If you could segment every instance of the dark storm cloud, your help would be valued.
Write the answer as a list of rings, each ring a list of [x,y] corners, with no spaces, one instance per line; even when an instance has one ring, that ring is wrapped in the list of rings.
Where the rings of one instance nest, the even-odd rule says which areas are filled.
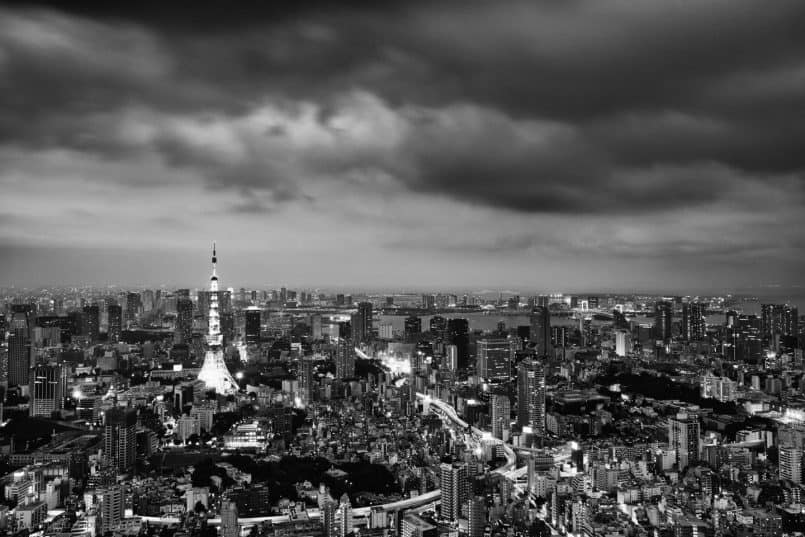
[[[37,149],[67,148],[111,159],[155,153],[170,166],[198,170],[210,187],[270,191],[278,202],[305,196],[299,178],[367,169],[390,175],[409,189],[522,212],[577,213],[638,212],[720,202],[740,189],[759,190],[777,174],[802,176],[805,152],[798,150],[805,131],[805,122],[792,120],[791,111],[805,109],[805,4],[799,1],[762,2],[713,0],[692,5],[673,2],[473,2],[350,4],[318,2],[304,7],[176,7],[146,8],[124,4],[81,4],[67,13],[39,4],[8,9],[0,39],[1,98],[0,137],[6,144]],[[333,134],[332,118],[343,112],[343,96],[357,90],[375,96],[402,125],[400,140],[388,146],[332,143],[334,147],[280,146],[292,159],[271,148],[289,138],[288,125],[265,123],[262,138],[239,127],[226,135],[234,150],[222,154],[219,140],[199,140],[206,129],[242,120],[268,100],[294,120],[303,101],[317,106],[318,129]],[[149,135],[116,130],[131,111],[148,111]],[[160,123],[160,117],[192,117],[198,133]],[[234,210],[256,209],[260,202],[246,202]]]

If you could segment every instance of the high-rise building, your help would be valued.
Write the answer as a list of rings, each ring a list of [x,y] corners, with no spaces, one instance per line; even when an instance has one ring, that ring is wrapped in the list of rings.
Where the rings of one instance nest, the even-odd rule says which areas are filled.
[[[673,303],[666,301],[658,301],[655,305],[654,334],[654,339],[666,342],[670,341],[672,333],[673,307]]]
[[[188,297],[179,297],[177,300],[177,312],[175,332],[176,340],[181,343],[188,344],[192,341],[193,313],[193,301]]]
[[[327,497],[321,508],[321,517],[324,535],[324,537],[337,537],[338,534],[336,520],[336,516],[338,508],[338,503]]]
[[[446,318],[439,315],[436,315],[430,318],[429,325],[429,329],[437,338],[444,339],[447,333],[448,321]]]
[[[64,392],[66,385],[66,371],[59,365],[48,365],[40,364],[31,369],[30,376],[30,402],[29,411],[31,416],[51,417],[52,413],[63,408]]]
[[[461,318],[453,318],[448,320],[447,327],[447,337],[450,343],[456,347],[457,357],[457,365],[459,369],[466,369],[469,365],[469,323],[467,319]]]
[[[338,340],[336,349],[335,364],[336,374],[335,372],[335,377],[341,379],[353,378],[355,375],[355,353],[354,348],[349,340],[342,338]]]
[[[535,437],[542,438],[545,432],[545,372],[542,364],[533,358],[527,358],[519,364],[518,379],[518,424],[522,427],[530,427]]]
[[[494,382],[508,382],[511,378],[512,367],[515,360],[515,355],[517,346],[517,342],[512,338],[497,338],[493,339],[482,339],[477,342],[477,363],[476,367],[478,376],[486,380]]]
[[[405,319],[404,328],[404,338],[406,342],[415,342],[419,337],[422,331],[422,321],[420,317],[411,315]]]
[[[699,460],[700,446],[700,424],[697,416],[682,412],[669,419],[669,444],[670,448],[676,451],[678,468],[682,470],[690,464]]]
[[[8,380],[9,386],[25,386],[29,384],[29,373],[31,365],[31,344],[28,325],[27,316],[19,313],[15,313],[12,318],[8,340]]]
[[[683,338],[689,341],[699,341],[704,340],[706,333],[705,310],[705,305],[698,302],[683,303],[682,318],[682,334]]]
[[[99,340],[100,322],[100,311],[98,306],[93,304],[83,308],[83,319],[85,326],[82,332],[91,342],[96,342]]]
[[[440,468],[441,510],[442,517],[447,520],[454,521],[458,519],[460,515],[461,506],[467,495],[468,490],[467,477],[467,468],[466,464],[455,464],[441,463]]]
[[[260,342],[261,326],[261,311],[255,308],[251,310],[251,308],[245,311],[245,339],[247,344],[256,344]]]
[[[136,430],[137,414],[135,410],[121,407],[114,407],[106,411],[104,418],[104,431],[103,435],[104,447],[104,458],[120,472],[125,473],[134,465],[136,454]]]
[[[503,439],[510,428],[511,418],[511,403],[507,394],[493,394],[490,397],[490,403],[491,425],[492,435],[496,438]]]
[[[531,325],[530,333],[531,339],[535,346],[536,351],[539,356],[545,356],[550,355],[552,351],[551,346],[551,324],[550,311],[546,305],[541,305],[533,308],[530,319]]]
[[[781,444],[779,447],[779,478],[791,481],[800,485],[803,481],[803,447],[790,444]]]
[[[340,526],[339,537],[346,537],[352,534],[354,529],[354,522],[351,502],[349,497],[345,492],[341,497],[339,504],[339,512]]]
[[[799,332],[798,319],[798,308],[790,305],[783,306],[781,324],[781,334],[784,336],[797,337]]]
[[[614,331],[615,339],[615,351],[618,356],[623,357],[627,356],[631,351],[631,335],[629,331],[624,329],[618,329]]]
[[[468,502],[468,528],[467,537],[483,537],[487,516],[486,501],[484,497],[479,495],[471,497]]]
[[[315,380],[314,375],[314,362],[309,359],[302,358],[299,363],[298,374],[298,379],[300,395],[299,396],[301,404],[306,405],[313,401],[315,397],[314,384]]]
[[[139,316],[142,310],[142,303],[141,294],[134,292],[129,292],[126,296],[126,322],[127,326],[137,326],[139,320]]]
[[[107,330],[109,342],[114,344],[120,342],[122,331],[122,307],[116,304],[111,304],[107,306],[108,328]]]
[[[322,339],[323,335],[322,328],[322,316],[319,314],[313,314],[310,319],[311,327],[311,334],[314,341],[318,341]]]
[[[220,511],[221,525],[221,537],[240,537],[240,530],[238,518],[238,511],[236,502],[227,500],[222,502]]]
[[[95,491],[99,503],[98,510],[100,522],[100,534],[105,534],[114,530],[120,525],[124,517],[124,493],[123,488],[119,485],[111,485]]]
[[[359,302],[357,312],[352,317],[352,337],[356,345],[367,342],[372,338],[373,319],[372,304],[369,302]]]

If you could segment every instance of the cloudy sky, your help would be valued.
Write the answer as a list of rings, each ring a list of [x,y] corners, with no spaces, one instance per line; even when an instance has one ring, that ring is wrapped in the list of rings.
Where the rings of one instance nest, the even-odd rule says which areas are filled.
[[[805,228],[802,224],[805,173],[805,2],[798,0],[753,1],[602,0],[314,3],[303,10],[280,5],[270,10],[226,7],[145,9],[100,2],[65,11],[45,4],[12,3],[0,12],[0,284],[107,283],[204,285],[211,240],[218,240],[224,285],[324,285],[410,287],[518,287],[537,290],[702,290],[804,282]]]

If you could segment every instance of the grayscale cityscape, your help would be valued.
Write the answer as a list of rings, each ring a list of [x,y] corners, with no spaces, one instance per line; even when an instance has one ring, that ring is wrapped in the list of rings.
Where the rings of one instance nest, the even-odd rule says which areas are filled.
[[[805,303],[805,1],[566,0],[128,2],[24,0],[0,5],[0,537],[776,537],[805,535],[805,325],[797,308]]]

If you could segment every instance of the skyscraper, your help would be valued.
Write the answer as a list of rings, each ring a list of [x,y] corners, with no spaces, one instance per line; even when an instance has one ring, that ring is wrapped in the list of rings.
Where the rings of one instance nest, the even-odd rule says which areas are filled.
[[[355,375],[355,351],[349,340],[341,338],[337,342],[335,361],[335,368],[336,370],[335,377],[341,379],[353,378]]]
[[[487,518],[486,501],[484,497],[479,495],[471,497],[468,502],[468,528],[467,537],[483,537]]]
[[[125,473],[134,465],[136,453],[136,430],[137,414],[135,410],[121,407],[113,407],[106,412],[104,418],[104,431],[103,435],[104,449],[104,458],[120,472]]]
[[[404,330],[404,338],[406,342],[415,342],[419,337],[422,331],[422,321],[420,317],[411,315],[405,319]]]
[[[16,312],[12,315],[12,319],[9,327],[10,333],[8,340],[8,380],[9,386],[25,386],[29,384],[29,372],[31,365],[31,352],[30,329],[28,315],[22,312]]]
[[[666,342],[670,341],[672,332],[673,304],[667,301],[658,301],[655,305],[654,334],[654,339]]]
[[[142,301],[140,293],[131,292],[126,294],[126,322],[127,326],[137,326],[139,319],[140,312],[142,311]]]
[[[301,404],[306,405],[315,399],[314,384],[314,362],[309,359],[302,358],[299,363],[298,374],[298,380],[300,392],[299,396]]]
[[[429,330],[440,339],[444,339],[447,331],[448,322],[446,318],[439,315],[436,315],[430,318],[429,325]]]
[[[788,443],[779,445],[779,478],[792,481],[797,484],[803,483],[803,467],[802,463],[803,455],[803,449],[795,445]]]
[[[60,365],[47,365],[41,364],[31,369],[30,378],[30,401],[29,412],[31,416],[51,417],[52,413],[63,408],[64,396],[64,390],[66,386],[66,379],[65,372]]]
[[[469,324],[467,319],[461,318],[454,318],[448,320],[447,327],[447,337],[450,343],[456,347],[457,357],[457,364],[459,369],[464,369],[468,367],[469,363]]]
[[[240,537],[240,530],[238,518],[238,511],[236,502],[227,500],[222,502],[220,511],[221,525],[221,537]]]
[[[682,320],[682,334],[683,338],[689,341],[700,341],[704,339],[706,333],[705,312],[705,308],[703,304],[697,302],[683,303]]]
[[[177,300],[177,314],[175,332],[176,340],[181,343],[189,344],[192,339],[193,313],[193,303],[191,299],[187,297],[179,297]]]
[[[492,435],[496,438],[503,439],[505,435],[504,433],[509,430],[511,418],[511,404],[508,395],[504,394],[492,394],[490,397],[490,403],[491,425]]]
[[[339,537],[346,537],[353,533],[354,524],[352,506],[349,496],[345,492],[341,497],[339,504],[340,531],[339,532]]]
[[[99,307],[95,304],[83,307],[83,319],[85,326],[82,332],[91,342],[96,342],[99,340],[100,320],[100,314]]]
[[[535,346],[536,351],[539,356],[547,356],[552,352],[551,345],[551,321],[549,309],[546,306],[542,305],[533,308],[531,316],[531,328],[530,333],[531,339]]]
[[[373,319],[372,304],[369,302],[359,302],[357,312],[352,317],[352,337],[356,345],[367,342],[372,338]]]
[[[697,416],[682,412],[669,419],[669,444],[672,449],[676,450],[678,467],[681,471],[690,464],[699,460],[700,444],[700,424]]]
[[[460,509],[466,493],[467,468],[466,464],[455,464],[441,463],[440,468],[441,510],[441,516],[447,520],[454,521],[458,519],[460,515]]]
[[[121,485],[111,485],[97,490],[96,493],[99,503],[98,511],[100,516],[100,534],[105,534],[112,531],[118,527],[122,521],[124,516],[124,494]]]
[[[614,331],[615,339],[615,351],[618,356],[623,357],[627,356],[631,351],[631,335],[629,331],[624,329],[618,329]]]
[[[122,307],[116,304],[111,304],[107,306],[108,328],[107,332],[109,342],[114,344],[120,342],[122,331]]]
[[[325,499],[321,511],[321,516],[324,534],[324,537],[337,537],[338,534],[336,520],[336,515],[338,508],[338,503],[331,499],[328,494],[326,501]]]
[[[518,379],[518,424],[522,427],[530,427],[536,437],[543,438],[545,431],[545,372],[542,364],[533,358],[527,358],[519,364]]]
[[[511,378],[511,369],[515,359],[516,348],[517,346],[515,340],[511,338],[498,338],[494,339],[482,339],[477,342],[477,375],[484,379],[493,382],[508,382]]]
[[[261,326],[261,311],[256,308],[251,308],[245,311],[245,339],[247,344],[256,344],[260,342]]]
[[[207,349],[202,367],[197,378],[204,382],[207,388],[214,390],[220,394],[231,394],[237,392],[239,388],[237,383],[232,376],[225,363],[223,353],[223,337],[221,333],[221,322],[219,314],[218,293],[219,284],[216,269],[217,262],[216,249],[214,244],[212,259],[212,274],[210,280],[209,307],[208,322]]]

